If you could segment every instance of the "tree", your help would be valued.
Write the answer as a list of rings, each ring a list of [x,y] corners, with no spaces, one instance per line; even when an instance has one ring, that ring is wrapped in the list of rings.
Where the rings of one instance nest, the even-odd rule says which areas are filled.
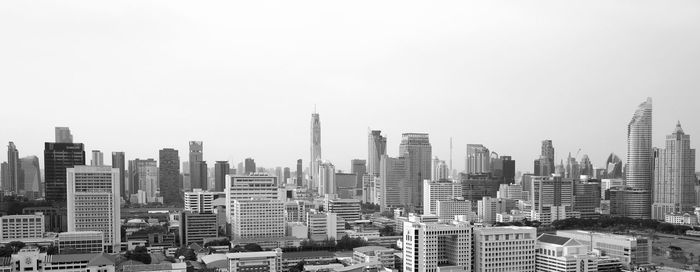
[[[138,261],[144,264],[150,264],[151,262],[151,257],[146,248],[144,247],[136,247],[134,250],[126,252],[125,257],[130,260]]]
[[[11,257],[14,252],[13,253],[13,249],[8,246],[2,246],[4,247],[0,247],[0,257]]]
[[[18,251],[26,246],[25,243],[18,241],[13,241],[9,243],[6,245],[13,249],[13,253],[17,253]]]
[[[380,215],[386,217],[390,219],[393,219],[394,217],[394,213],[391,211],[383,211],[385,212],[381,212]]]
[[[262,247],[259,245],[255,243],[249,243],[251,244],[247,244],[242,248],[244,248],[246,252],[258,252],[263,251]]]
[[[183,256],[185,257],[185,260],[196,261],[197,259],[197,257],[193,250],[185,246],[183,246],[177,249],[175,254],[176,258],[180,258],[178,257]]]
[[[299,262],[294,266],[290,268],[289,272],[303,272],[304,270],[304,262],[303,260]]]
[[[394,232],[394,228],[388,225],[379,230],[380,234],[380,236],[394,236],[397,234]]]
[[[229,240],[224,238],[225,239],[222,239],[210,241],[204,244],[204,247],[217,246],[230,246],[230,242]]]

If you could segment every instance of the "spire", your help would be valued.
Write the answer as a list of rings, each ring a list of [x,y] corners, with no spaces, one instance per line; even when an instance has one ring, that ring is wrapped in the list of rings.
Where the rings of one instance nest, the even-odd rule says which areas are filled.
[[[680,120],[679,122],[678,120],[676,127],[674,131],[674,133],[680,134],[684,134],[684,132],[681,126]]]

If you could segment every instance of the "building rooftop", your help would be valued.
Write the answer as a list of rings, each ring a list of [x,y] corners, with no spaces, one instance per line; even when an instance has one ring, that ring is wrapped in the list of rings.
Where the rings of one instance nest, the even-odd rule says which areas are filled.
[[[564,245],[569,241],[572,239],[570,238],[564,237],[548,234],[543,234],[538,238],[538,242],[547,243],[551,244]]]
[[[283,252],[282,257],[284,259],[290,259],[311,258],[330,258],[335,257],[334,253],[329,251],[298,251],[294,252]]]
[[[88,265],[93,265],[97,266],[102,265],[115,265],[115,258],[105,253],[94,253],[92,254],[69,254],[47,255],[46,259],[48,263],[67,262],[65,263],[76,262],[88,262]]]
[[[152,271],[162,271],[175,270],[179,269],[184,270],[186,269],[186,263],[163,263],[159,264],[151,264],[131,265],[127,265],[123,266],[123,272],[131,272]]]
[[[389,248],[378,246],[365,246],[363,247],[359,247],[352,249],[355,251],[361,252],[376,251],[380,251],[394,250]]]

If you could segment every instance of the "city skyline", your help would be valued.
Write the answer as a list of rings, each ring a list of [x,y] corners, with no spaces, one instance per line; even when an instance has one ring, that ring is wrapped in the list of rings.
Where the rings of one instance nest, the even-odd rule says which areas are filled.
[[[85,143],[86,150],[125,151],[127,159],[156,157],[161,148],[175,148],[185,155],[188,140],[202,140],[207,146],[205,161],[229,160],[234,165],[250,156],[264,167],[291,166],[301,157],[308,166],[308,121],[315,104],[323,120],[323,158],[348,171],[351,159],[366,158],[367,128],[381,130],[387,138],[387,155],[397,156],[401,133],[429,132],[434,155],[448,161],[450,136],[454,142],[453,166],[461,171],[467,144],[481,144],[502,155],[512,156],[519,171],[530,171],[543,139],[553,139],[557,162],[580,149],[600,168],[611,151],[626,159],[626,125],[638,102],[649,96],[655,100],[654,128],[668,127],[680,121],[689,135],[698,135],[697,119],[700,78],[695,76],[700,59],[699,3],[687,2],[671,5],[642,0],[632,5],[621,3],[587,3],[571,8],[569,3],[535,3],[531,6],[476,3],[444,6],[400,5],[402,13],[391,12],[397,5],[372,3],[372,10],[361,2],[341,9],[322,4],[282,3],[283,8],[260,14],[243,11],[265,8],[256,3],[246,3],[240,8],[214,10],[174,0],[166,6],[134,4],[141,9],[165,9],[171,12],[143,12],[118,3],[109,11],[93,2],[46,7],[26,2],[2,2],[0,24],[19,26],[1,30],[4,38],[17,42],[0,44],[2,98],[8,102],[0,111],[3,116],[33,110],[20,101],[33,101],[40,94],[36,109],[53,114],[25,114],[7,119],[0,136],[2,144],[13,141],[22,155],[41,155],[43,142],[52,141],[55,126],[70,126],[76,142]],[[653,130],[653,146],[663,146],[664,131]],[[137,120],[164,115],[157,127]],[[326,7],[343,16],[316,16]],[[64,35],[54,35],[59,29],[71,29]],[[125,25],[123,17],[139,23]],[[103,11],[115,16],[92,16]],[[387,13],[398,17],[387,21]],[[138,131],[142,133],[112,133]]]

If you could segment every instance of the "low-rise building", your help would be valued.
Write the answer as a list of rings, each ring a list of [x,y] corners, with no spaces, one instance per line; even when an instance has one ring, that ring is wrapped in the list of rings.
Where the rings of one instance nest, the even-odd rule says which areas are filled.
[[[337,214],[337,216],[342,218],[346,221],[350,222],[361,219],[361,207],[360,200],[356,199],[341,199],[336,196],[338,195],[330,194],[326,194],[324,200],[324,207],[326,212],[333,213]]]
[[[345,233],[345,221],[333,213],[328,213],[316,212],[307,214],[307,224],[309,231],[309,239],[317,241],[322,241],[328,239],[340,240]]]
[[[0,217],[0,242],[22,239],[35,238],[41,238],[44,236],[45,228],[44,215],[41,213],[36,213],[31,215],[8,215]]]
[[[124,265],[122,268],[122,272],[187,272],[187,263],[183,262],[178,263],[169,263],[151,264],[129,265]]]
[[[84,231],[80,232],[64,232],[58,234],[58,247],[59,253],[100,253],[104,252],[104,237],[102,232],[98,231]]]
[[[474,228],[474,259],[473,264],[476,271],[535,271],[535,247],[537,231],[534,227],[522,227],[508,226],[506,227],[492,227]]]
[[[217,215],[212,213],[202,213],[182,212],[180,219],[180,240],[183,245],[189,245],[193,243],[197,243],[203,245],[205,239],[218,237]]]
[[[621,262],[617,259],[617,268],[612,265],[616,262],[611,262],[610,258],[600,256],[592,251],[585,245],[571,238],[558,236],[549,234],[543,234],[538,237],[536,248],[536,267],[537,271],[559,272],[593,272],[606,271],[620,271],[621,266]]]
[[[698,219],[697,215],[688,213],[669,213],[665,215],[665,219],[664,221],[668,223],[682,225],[698,225]]]
[[[397,250],[392,249],[384,247],[376,246],[365,246],[353,249],[353,263],[358,264],[365,263],[369,263],[375,261],[379,261],[383,267],[391,269],[395,269],[395,261],[394,254]]]
[[[278,249],[274,251],[249,252],[229,253],[226,255],[229,261],[229,272],[239,272],[257,271],[280,272],[282,271],[282,249]]]
[[[555,235],[574,239],[587,247],[589,251],[598,250],[602,255],[620,259],[624,268],[629,269],[633,264],[640,266],[650,265],[652,252],[651,247],[651,241],[648,237],[620,235],[596,232],[577,230],[567,230],[565,231],[557,231]]]
[[[46,271],[59,272],[115,272],[115,258],[105,253],[79,254],[63,254],[49,255],[45,253],[41,253],[38,248],[32,247],[22,248],[18,253],[12,255],[11,259],[12,271],[35,272],[42,272]]]

